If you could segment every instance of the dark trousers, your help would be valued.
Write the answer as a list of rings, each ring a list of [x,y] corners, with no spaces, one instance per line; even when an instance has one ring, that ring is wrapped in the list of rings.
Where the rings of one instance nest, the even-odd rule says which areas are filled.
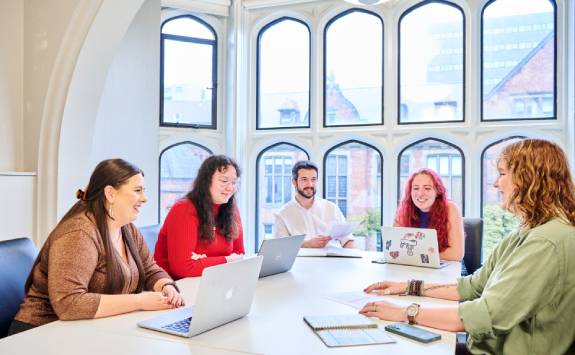
[[[456,344],[455,355],[471,355],[467,347],[467,333],[463,332],[461,332],[456,334]]]
[[[17,320],[13,320],[8,331],[8,336],[16,334],[37,327],[33,325],[23,322]]]

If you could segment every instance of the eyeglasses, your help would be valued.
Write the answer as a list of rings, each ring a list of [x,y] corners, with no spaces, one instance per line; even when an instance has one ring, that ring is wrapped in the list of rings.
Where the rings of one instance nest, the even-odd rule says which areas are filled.
[[[234,187],[235,188],[239,185],[239,181],[237,179],[235,180],[230,180],[222,178],[219,178],[217,179],[220,185],[225,187],[230,186]]]
[[[316,182],[317,184],[317,178],[310,178],[312,179],[305,177],[301,177],[303,178],[298,178],[297,180],[302,183],[306,183],[310,182],[315,184]]]

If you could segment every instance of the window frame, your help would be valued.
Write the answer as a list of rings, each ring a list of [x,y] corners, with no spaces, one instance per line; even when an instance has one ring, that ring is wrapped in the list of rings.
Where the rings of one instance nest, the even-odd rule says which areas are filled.
[[[206,129],[217,130],[217,101],[218,97],[217,93],[218,89],[218,37],[216,32],[210,24],[198,17],[190,14],[171,17],[162,22],[160,29],[160,55],[159,106],[159,127],[166,127],[188,128],[201,129]],[[165,40],[172,40],[182,42],[207,45],[212,46],[212,74],[211,103],[211,124],[170,123],[164,121],[164,71],[165,65],[164,61],[165,53]],[[214,35],[214,40],[210,40],[206,39],[169,34],[165,34],[162,32],[164,25],[177,19],[187,18],[197,22],[207,28]]]
[[[162,158],[165,152],[180,145],[190,144],[191,145],[204,150],[211,155],[215,154],[212,150],[198,143],[187,140],[186,141],[182,141],[169,145],[160,151],[158,158],[158,199],[157,220],[159,224],[161,220],[161,204],[162,200],[161,198],[162,176],[161,171],[162,162]]]
[[[378,154],[381,162],[379,172],[376,173],[376,180],[378,177],[377,173],[378,173],[381,178],[379,191],[380,195],[379,197],[380,203],[379,207],[380,211],[380,225],[384,224],[383,223],[384,205],[383,194],[384,188],[383,184],[384,178],[383,172],[384,164],[383,154],[378,148],[373,145],[361,140],[357,139],[350,139],[334,145],[325,152],[323,156],[322,163],[323,174],[322,183],[322,198],[327,199],[327,158],[329,154],[333,151],[346,145],[355,143],[360,145],[365,146],[371,149]],[[349,195],[350,187],[349,183],[347,187],[348,193],[347,201],[350,201]],[[351,157],[348,162],[348,164],[351,164]],[[348,165],[348,171],[350,168]],[[347,176],[350,177],[349,173]],[[377,171],[377,166],[375,168]]]
[[[255,223],[254,252],[257,253],[259,249],[260,241],[259,235],[260,229],[260,216],[259,211],[261,208],[259,201],[260,195],[260,188],[259,190],[260,182],[260,172],[259,170],[261,159],[266,152],[276,147],[283,145],[287,145],[293,147],[301,151],[306,154],[308,161],[310,158],[309,152],[296,144],[289,142],[284,141],[280,141],[267,146],[259,151],[256,158],[255,163],[255,170],[256,168],[255,177]]]
[[[255,105],[256,127],[256,131],[291,129],[302,129],[311,127],[312,117],[312,104],[311,100],[312,82],[312,39],[310,26],[302,20],[289,16],[283,16],[269,22],[258,31],[256,42],[256,66],[255,70],[256,80],[255,96],[256,100]],[[260,69],[261,61],[260,57],[261,45],[261,37],[266,30],[284,21],[294,21],[304,25],[308,32],[308,113],[308,124],[303,126],[281,127],[266,127],[264,128],[260,127],[260,80],[261,76]]]
[[[385,24],[382,18],[378,13],[362,8],[358,8],[354,7],[339,13],[328,20],[325,25],[323,31],[322,64],[322,112],[323,128],[354,127],[384,126],[385,121],[385,106],[384,102],[385,76]],[[327,45],[327,32],[330,26],[339,19],[354,12],[359,12],[375,16],[381,23],[382,34],[381,73],[381,95],[380,99],[381,107],[381,118],[380,123],[354,124],[353,125],[347,124],[327,125],[327,116],[326,84],[327,80],[326,71]]]
[[[401,12],[397,24],[397,108],[398,112],[397,119],[397,125],[401,126],[404,125],[441,124],[454,124],[466,122],[467,92],[466,88],[467,86],[466,78],[467,68],[466,60],[467,54],[466,38],[467,34],[466,27],[466,18],[465,13],[459,4],[444,0],[426,0],[416,4]],[[425,121],[419,122],[415,121],[409,122],[401,122],[401,117],[400,113],[402,103],[401,102],[401,24],[403,19],[413,11],[430,3],[437,3],[451,6],[460,12],[462,16],[462,66],[462,108],[461,106],[462,116],[461,120],[439,121]],[[408,111],[410,106],[403,105],[407,108],[404,110]]]
[[[558,120],[557,103],[558,99],[557,94],[557,67],[558,63],[557,56],[557,4],[555,0],[544,0],[550,2],[553,7],[554,35],[554,54],[553,63],[554,67],[553,80],[553,103],[554,117],[528,118],[508,118],[486,119],[484,117],[484,103],[483,99],[484,95],[484,69],[483,71],[484,63],[484,14],[486,8],[498,0],[488,0],[483,6],[480,11],[479,38],[479,45],[478,49],[479,53],[479,86],[479,99],[480,103],[479,108],[479,114],[480,122],[497,122],[522,121],[522,120],[535,122],[540,121]],[[508,74],[509,76],[513,71]]]

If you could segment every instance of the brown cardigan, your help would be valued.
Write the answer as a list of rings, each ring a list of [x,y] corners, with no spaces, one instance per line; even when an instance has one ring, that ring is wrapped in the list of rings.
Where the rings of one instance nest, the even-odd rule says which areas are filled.
[[[96,225],[83,213],[70,219],[56,228],[47,240],[45,245],[38,256],[39,260],[33,270],[33,282],[15,318],[19,321],[34,325],[42,325],[59,319],[64,320],[89,319],[93,318],[98,308],[101,294],[104,293],[106,282],[106,265],[104,248]],[[134,224],[129,225],[137,249],[142,260],[146,279],[144,285],[145,290],[152,290],[155,283],[160,279],[170,277],[154,261],[142,236]],[[121,293],[126,294],[136,292],[139,276],[136,265],[127,247],[129,265],[120,259],[126,283]]]

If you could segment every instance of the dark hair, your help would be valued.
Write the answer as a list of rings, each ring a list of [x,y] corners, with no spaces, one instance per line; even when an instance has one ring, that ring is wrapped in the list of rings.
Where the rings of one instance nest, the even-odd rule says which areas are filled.
[[[237,209],[235,199],[235,192],[231,197],[227,203],[221,205],[217,216],[215,220],[212,212],[213,206],[213,202],[210,191],[213,177],[216,171],[225,172],[231,165],[236,171],[238,179],[241,173],[239,166],[233,159],[223,155],[212,155],[205,160],[200,167],[194,181],[192,189],[186,196],[194,205],[199,219],[199,239],[205,241],[212,242],[215,238],[214,233],[214,227],[218,228],[224,236],[227,242],[237,238],[239,231],[236,221],[236,217]]]
[[[316,164],[308,160],[302,160],[295,163],[292,168],[292,179],[297,181],[298,177],[299,170],[304,169],[308,170],[312,169],[316,171],[316,175],[318,172],[318,168]]]
[[[405,185],[404,190],[403,197],[397,209],[395,219],[400,226],[409,227],[419,227],[420,219],[419,215],[417,211],[419,210],[415,205],[411,196],[413,181],[418,175],[426,175],[432,179],[433,186],[436,191],[436,198],[430,209],[429,224],[428,228],[435,229],[437,232],[439,251],[441,252],[449,247],[448,226],[450,224],[448,216],[449,215],[447,193],[441,178],[435,171],[427,168],[423,168],[413,173],[408,179]]]
[[[105,253],[107,282],[106,293],[112,294],[121,292],[125,284],[120,262],[111,244],[108,228],[107,218],[113,218],[108,213],[106,206],[105,187],[111,186],[117,189],[124,184],[134,175],[143,174],[142,170],[130,163],[122,159],[109,159],[99,163],[93,171],[86,190],[76,195],[80,198],[64,216],[51,234],[61,225],[65,222],[81,213],[94,220],[101,238]],[[129,252],[132,256],[138,269],[139,276],[137,288],[137,292],[142,292],[145,279],[143,264],[132,236],[129,225],[121,226],[121,231]],[[28,291],[32,283],[32,277],[33,267],[26,283],[26,291]],[[34,266],[40,261],[37,257]]]

